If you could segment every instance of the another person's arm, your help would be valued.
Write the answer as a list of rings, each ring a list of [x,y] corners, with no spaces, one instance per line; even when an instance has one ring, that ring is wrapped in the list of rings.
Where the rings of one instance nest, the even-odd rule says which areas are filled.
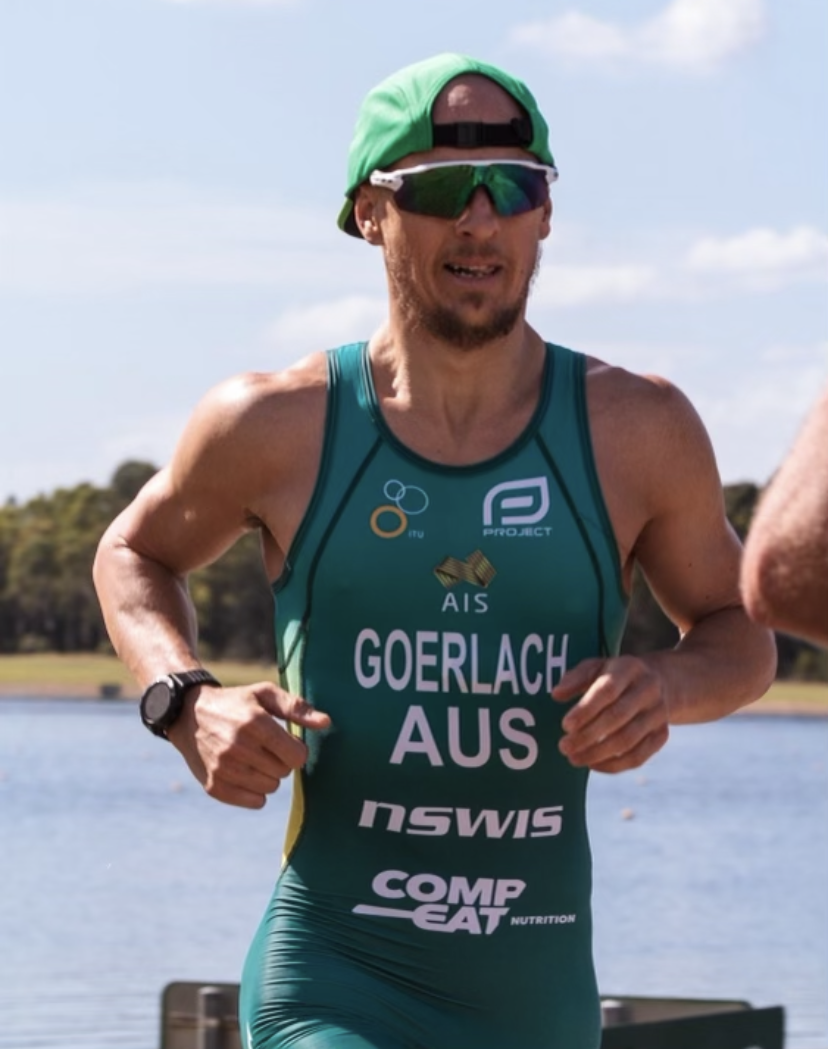
[[[297,453],[273,428],[270,398],[263,397],[254,378],[228,383],[207,396],[191,418],[170,465],[153,478],[128,508],[112,524],[101,540],[93,574],[109,634],[116,650],[143,688],[163,674],[199,668],[195,612],[186,586],[189,572],[215,560],[257,522],[257,512],[279,484],[282,465]],[[180,750],[194,775],[212,796],[227,803],[254,808],[262,806],[286,775],[305,762],[305,745],[273,719],[277,718],[311,728],[324,728],[330,722],[326,715],[267,681],[239,688],[219,688],[203,685],[187,692],[183,714],[169,731],[169,740]]]
[[[828,647],[828,392],[827,388],[808,417],[789,455],[771,481],[761,499],[747,538],[742,573],[742,589],[748,613],[758,621],[780,631],[798,635]]]
[[[613,773],[640,765],[666,743],[670,725],[715,720],[762,696],[774,678],[776,658],[772,634],[747,618],[738,589],[741,547],[725,516],[722,488],[709,440],[696,412],[680,392],[662,381],[641,379],[611,369],[599,390],[594,433],[599,471],[627,570],[637,561],[661,606],[681,632],[676,648],[644,655],[588,660],[568,672],[552,693],[558,701],[582,697],[564,719],[565,736],[560,748],[574,763]],[[604,408],[608,400],[621,407]]]

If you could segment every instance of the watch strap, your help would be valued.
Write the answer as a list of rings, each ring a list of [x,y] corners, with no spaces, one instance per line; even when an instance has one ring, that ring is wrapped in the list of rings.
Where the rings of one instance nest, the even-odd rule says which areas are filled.
[[[217,687],[221,687],[219,682],[210,672],[203,668],[198,668],[192,670],[172,673],[167,676],[175,682],[181,696],[188,690],[196,685],[203,684],[210,684]]]

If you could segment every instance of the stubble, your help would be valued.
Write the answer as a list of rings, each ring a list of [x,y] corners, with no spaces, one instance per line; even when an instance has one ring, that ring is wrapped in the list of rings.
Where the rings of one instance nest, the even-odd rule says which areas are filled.
[[[407,325],[413,330],[420,329],[430,336],[461,350],[476,350],[509,335],[524,316],[529,296],[540,266],[541,248],[539,244],[533,269],[520,292],[514,301],[494,307],[484,319],[477,323],[470,323],[464,318],[460,309],[425,302],[411,277],[412,265],[406,254],[390,256],[386,253],[386,264],[391,287],[401,313]],[[476,293],[472,288],[464,293],[464,302],[478,309],[485,304],[486,296],[482,293]]]

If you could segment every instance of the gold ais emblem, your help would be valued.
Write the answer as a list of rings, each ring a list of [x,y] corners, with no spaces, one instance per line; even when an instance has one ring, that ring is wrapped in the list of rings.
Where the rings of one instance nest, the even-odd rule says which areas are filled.
[[[476,550],[463,561],[453,557],[447,557],[434,569],[434,573],[445,588],[449,588],[462,581],[481,587],[486,588],[497,573],[495,569],[491,563],[480,550]]]

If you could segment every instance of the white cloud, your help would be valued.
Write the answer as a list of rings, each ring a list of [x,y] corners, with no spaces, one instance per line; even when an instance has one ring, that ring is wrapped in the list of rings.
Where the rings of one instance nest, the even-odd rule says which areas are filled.
[[[268,341],[280,347],[289,347],[292,355],[328,348],[348,342],[368,338],[387,316],[387,303],[384,298],[354,295],[286,311],[269,328],[267,334]]]
[[[680,377],[687,364],[688,360],[699,361],[707,351],[681,344],[638,342],[626,342],[588,339],[578,340],[577,349],[588,355],[642,375],[654,375],[661,376],[680,383]]]
[[[576,11],[572,11],[560,16],[541,21],[522,24],[512,29],[511,38],[515,43],[524,44],[551,54],[577,59],[598,61],[629,57],[630,44],[628,31]]]
[[[0,291],[31,295],[93,296],[162,288],[265,289],[292,303],[334,300],[356,338],[379,321],[377,300],[356,298],[377,287],[380,255],[336,231],[332,214],[305,210],[275,202],[218,198],[186,186],[158,184],[98,187],[58,198],[0,199]],[[564,249],[573,260],[542,265],[531,300],[536,307],[574,308],[596,304],[620,305],[645,300],[701,300],[779,290],[796,283],[811,283],[828,278],[828,234],[806,224],[789,230],[751,229],[729,238],[708,234],[691,243],[665,235],[653,242],[644,233],[634,244],[603,245],[597,258],[595,245],[575,243]],[[287,332],[295,316],[318,332],[323,343],[332,331],[324,305],[286,314],[279,322]]]
[[[259,8],[274,7],[284,7],[295,6],[299,0],[166,0],[166,2],[181,6],[202,6],[245,7]]]
[[[558,16],[517,26],[511,33],[512,41],[557,57],[609,65],[659,65],[699,72],[708,71],[756,44],[764,34],[766,25],[765,0],[675,0],[654,17],[638,25],[628,26],[602,20],[574,11]]]
[[[133,416],[123,420],[117,431],[110,432],[100,444],[97,454],[100,460],[107,463],[121,463],[132,458],[160,464],[168,462],[187,421],[187,411],[183,410],[174,414]]]
[[[785,233],[768,228],[757,228],[730,238],[705,237],[692,246],[686,258],[686,265],[691,271],[715,276],[728,275],[745,280],[752,287],[772,289],[797,280],[825,280],[828,276],[828,235],[812,227],[800,225]]]
[[[790,367],[790,361],[780,360],[765,363],[762,367],[744,372],[738,389],[732,390],[720,388],[714,393],[707,394],[704,399],[711,422],[755,434],[762,426],[774,434],[780,430],[779,422],[785,420],[785,430],[791,430],[805,414],[815,395],[827,378],[825,364],[817,358],[820,352],[812,349],[808,360],[803,360],[805,354],[801,351],[794,355],[799,358],[796,367]]]
[[[681,388],[697,409],[710,435],[724,483],[748,481],[763,485],[786,455],[806,415],[828,381],[828,342],[776,345],[756,349],[749,365],[733,356],[729,373],[716,362],[717,348],[693,343],[632,343],[585,340],[577,347],[587,354],[638,373],[662,375]]]
[[[645,242],[626,246],[625,253],[630,261],[591,261],[589,249],[572,248],[579,257],[576,262],[541,265],[531,301],[534,307],[562,309],[599,305],[625,305],[643,301],[704,302],[738,295],[776,292],[796,284],[808,284],[828,280],[828,236],[813,227],[801,226],[787,231],[760,229],[749,230],[732,237],[703,236],[691,243],[680,244],[676,238],[661,238],[656,246]],[[609,251],[617,259],[618,247]]]
[[[533,291],[534,304],[541,307],[575,307],[595,303],[625,303],[651,296],[656,293],[656,273],[651,267],[644,265],[549,265],[542,266]]]
[[[811,367],[815,365],[824,368],[828,381],[828,341],[823,341],[813,345],[773,344],[767,347],[760,353],[760,358],[763,363],[770,365],[782,365],[786,367],[804,365]]]
[[[360,271],[347,239],[335,229],[334,217],[278,204],[244,202],[211,197],[189,187],[164,185],[97,187],[57,199],[26,198],[0,201],[0,227],[4,232],[0,257],[0,288],[20,293],[77,294],[113,293],[161,286],[314,288]]]
[[[815,399],[828,380],[828,347],[823,343],[810,347],[788,347],[785,355],[775,360],[765,361],[758,367],[743,371],[737,384],[721,383],[695,393],[688,389],[708,428],[715,447],[719,452],[720,472],[726,482],[749,480],[763,485],[783,460]]]

